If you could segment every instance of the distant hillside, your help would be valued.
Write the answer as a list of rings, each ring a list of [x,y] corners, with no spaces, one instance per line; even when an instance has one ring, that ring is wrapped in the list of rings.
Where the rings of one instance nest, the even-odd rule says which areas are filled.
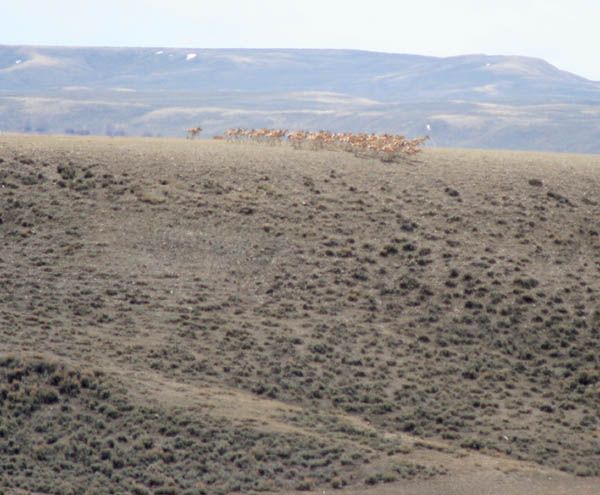
[[[231,126],[299,128],[403,133],[410,135],[431,134],[433,145],[587,152],[600,152],[600,84],[560,70],[541,60],[523,57],[474,55],[444,58],[341,50],[224,50],[144,48],[83,48],[0,46],[0,131],[181,136],[185,126],[203,125],[207,135],[216,134]]]

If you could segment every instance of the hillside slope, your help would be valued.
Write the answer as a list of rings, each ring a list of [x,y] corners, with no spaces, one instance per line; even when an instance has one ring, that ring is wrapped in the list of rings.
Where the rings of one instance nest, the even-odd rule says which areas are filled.
[[[163,90],[208,92],[229,91],[277,93],[305,91],[326,91],[342,93],[355,97],[372,97],[387,101],[406,101],[417,102],[424,99],[471,98],[478,100],[481,89],[491,85],[502,86],[502,91],[489,91],[492,101],[523,99],[530,101],[546,101],[550,98],[567,98],[581,100],[600,97],[600,84],[561,70],[542,60],[527,57],[472,55],[442,58],[404,54],[394,54],[348,50],[252,49],[134,48],[90,48],[2,46],[0,50],[0,81],[2,89],[23,92],[62,89],[66,86],[82,86],[99,91],[108,87],[122,87],[137,91]]]
[[[412,161],[387,164],[341,152],[294,150],[288,147],[175,140],[0,136],[0,385],[0,487],[9,493],[93,493],[214,493],[345,489],[350,493],[404,489],[409,493],[564,493],[599,494],[600,468],[600,310],[600,159],[592,156],[427,150]]]
[[[414,137],[430,132],[436,145],[588,152],[600,152],[598,114],[600,84],[560,70],[542,60],[515,56],[468,55],[444,58],[343,50],[227,50],[147,48],[87,48],[0,46],[0,131],[14,132],[120,134],[181,136],[185,127],[201,125],[209,135],[221,133],[228,127],[272,127],[403,133]]]

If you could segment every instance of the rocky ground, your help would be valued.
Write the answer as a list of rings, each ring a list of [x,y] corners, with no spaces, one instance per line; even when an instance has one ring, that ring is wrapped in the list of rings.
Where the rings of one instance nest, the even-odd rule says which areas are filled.
[[[0,152],[0,493],[101,493],[174,494],[343,490],[349,493],[563,493],[600,494],[600,157],[429,149],[407,161],[389,164],[343,152],[296,150],[289,147],[202,141],[1,136]]]

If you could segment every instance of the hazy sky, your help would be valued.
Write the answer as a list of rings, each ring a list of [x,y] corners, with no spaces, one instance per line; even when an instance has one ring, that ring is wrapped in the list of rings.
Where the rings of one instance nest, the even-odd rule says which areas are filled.
[[[367,1],[335,0],[212,0],[0,0],[0,44],[27,44],[220,48],[347,48],[443,56],[473,53],[526,55],[543,58],[562,69],[600,81],[599,45],[600,0],[371,0]]]

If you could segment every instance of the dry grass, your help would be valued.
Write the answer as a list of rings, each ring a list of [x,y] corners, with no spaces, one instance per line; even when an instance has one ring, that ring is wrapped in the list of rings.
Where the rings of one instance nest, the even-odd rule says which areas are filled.
[[[48,493],[79,493],[95,479],[99,490],[145,493],[188,493],[378,486],[413,478],[435,484],[453,480],[494,460],[501,468],[557,475],[554,469],[586,477],[600,475],[600,364],[598,353],[600,334],[600,196],[600,158],[589,156],[426,150],[412,163],[388,164],[343,153],[198,141],[1,137],[0,144],[0,335],[4,353],[1,384],[0,487]],[[61,384],[73,378],[79,384],[75,395],[61,391]],[[96,388],[82,387],[81,378],[93,376]],[[153,462],[161,481],[148,479]],[[283,444],[290,455],[276,458]]]

